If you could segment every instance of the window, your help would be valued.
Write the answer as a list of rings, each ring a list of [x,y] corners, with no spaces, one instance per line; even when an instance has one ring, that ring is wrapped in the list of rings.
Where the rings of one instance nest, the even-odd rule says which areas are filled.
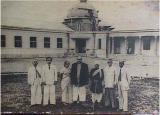
[[[98,39],[98,49],[101,49],[101,39]]]
[[[62,38],[57,38],[57,48],[62,48],[63,47],[62,44]]]
[[[139,38],[136,36],[129,36],[127,38],[128,42],[127,46],[128,44],[127,50],[127,54],[134,54],[135,52],[135,40]]]
[[[15,47],[22,47],[22,37],[20,36],[15,36]]]
[[[143,44],[143,50],[150,50],[151,41],[151,37],[149,36],[144,36],[143,38],[142,36]]]
[[[48,37],[44,37],[44,48],[50,48],[50,38]]]
[[[116,54],[120,54],[121,52],[121,48],[122,40],[125,38],[123,37],[114,37],[114,53]]]
[[[36,48],[37,46],[36,41],[36,37],[30,37],[30,48]]]
[[[77,23],[77,31],[81,31],[81,23]]]
[[[6,47],[6,36],[5,35],[1,35],[1,47]]]

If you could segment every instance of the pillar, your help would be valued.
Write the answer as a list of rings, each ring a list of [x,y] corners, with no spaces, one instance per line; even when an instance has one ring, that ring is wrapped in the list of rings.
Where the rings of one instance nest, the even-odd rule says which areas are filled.
[[[109,33],[107,33],[106,36],[106,58],[107,58],[110,50],[109,49],[109,42],[110,44],[109,39]]]
[[[95,53],[96,45],[96,33],[93,33],[94,44],[93,47],[93,53]]]
[[[112,52],[110,53],[114,54],[114,37],[112,37],[111,41],[112,39]]]
[[[124,44],[125,46],[124,49],[125,47],[124,54],[127,54],[127,39],[128,38],[124,37]]]
[[[67,33],[67,45],[68,43],[67,51],[69,54],[70,50],[70,33]]]
[[[140,45],[140,50],[139,54],[142,55],[142,37],[139,37]]]
[[[159,42],[158,43],[159,36],[158,36],[156,37],[155,38],[155,46],[156,56],[158,56],[158,54]]]

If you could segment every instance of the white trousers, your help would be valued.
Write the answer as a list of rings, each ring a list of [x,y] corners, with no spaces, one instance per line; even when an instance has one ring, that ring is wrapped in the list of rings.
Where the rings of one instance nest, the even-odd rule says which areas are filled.
[[[85,86],[79,87],[77,87],[73,85],[73,101],[77,101],[79,96],[79,101],[86,101],[86,87]]]
[[[73,95],[72,87],[69,83],[67,86],[63,87],[62,88],[62,102],[68,103],[72,103],[73,99],[72,101]]]
[[[55,85],[44,85],[44,92],[43,101],[43,105],[47,105],[50,101],[50,104],[56,104],[56,100],[55,89]]]
[[[128,90],[122,90],[121,85],[118,85],[118,89],[119,101],[119,109],[123,109],[123,111],[128,111]]]
[[[97,99],[97,102],[100,102],[102,98],[102,93],[98,94],[96,93],[92,93],[92,101],[94,104]]]
[[[35,81],[33,86],[32,84],[31,87],[31,105],[40,104],[41,104],[42,100],[42,95],[41,84],[37,81]]]

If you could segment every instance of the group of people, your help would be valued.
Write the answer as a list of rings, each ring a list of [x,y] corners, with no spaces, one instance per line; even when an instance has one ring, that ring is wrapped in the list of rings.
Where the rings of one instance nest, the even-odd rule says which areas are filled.
[[[127,70],[124,66],[124,61],[120,61],[118,69],[117,69],[113,66],[113,62],[111,58],[106,62],[108,63],[105,68],[100,68],[100,64],[96,60],[95,62],[94,69],[93,67],[89,73],[89,70],[88,65],[82,61],[82,57],[78,57],[76,62],[71,65],[69,61],[65,61],[64,64],[63,68],[61,68],[59,77],[61,82],[62,101],[64,105],[69,105],[67,104],[76,105],[78,104],[81,105],[86,102],[87,88],[88,86],[92,94],[92,100],[93,104],[100,105],[102,100],[104,100],[105,108],[110,107],[115,110],[118,106],[119,111],[128,111],[128,93],[130,80],[128,75]],[[57,83],[57,70],[56,65],[52,64],[52,60],[51,56],[46,58],[46,63],[44,66],[40,67],[38,64],[38,60],[33,60],[32,65],[29,69],[28,74],[28,82],[31,86],[31,105],[41,104],[46,105],[51,104],[55,105],[56,103],[56,96],[55,87]],[[116,92],[118,92],[118,96],[116,96]],[[104,99],[101,98],[104,96]]]

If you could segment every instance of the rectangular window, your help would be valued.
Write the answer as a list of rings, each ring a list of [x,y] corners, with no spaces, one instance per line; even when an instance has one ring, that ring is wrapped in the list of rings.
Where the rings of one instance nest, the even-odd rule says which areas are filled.
[[[142,37],[143,43],[143,50],[150,50],[151,42],[151,38],[152,36],[144,36]],[[153,36],[153,37],[154,37],[155,36]]]
[[[128,45],[127,43],[128,47],[127,45],[127,54],[134,54],[135,52],[135,42],[137,38],[138,40],[138,37],[136,36],[128,36],[127,39],[128,43],[127,41]]]
[[[122,40],[125,38],[123,37],[114,37],[114,54],[120,54],[121,52],[121,48]]]
[[[57,48],[62,48],[63,47],[62,44],[62,38],[57,38]]]
[[[44,37],[44,48],[50,48],[50,38],[48,37]]]
[[[37,37],[30,37],[30,48],[36,48],[37,47],[36,38]]]
[[[22,47],[22,36],[15,36],[15,47]]]
[[[1,47],[6,47],[6,36],[5,35],[1,35]]]
[[[101,49],[101,39],[98,39],[98,49]]]

